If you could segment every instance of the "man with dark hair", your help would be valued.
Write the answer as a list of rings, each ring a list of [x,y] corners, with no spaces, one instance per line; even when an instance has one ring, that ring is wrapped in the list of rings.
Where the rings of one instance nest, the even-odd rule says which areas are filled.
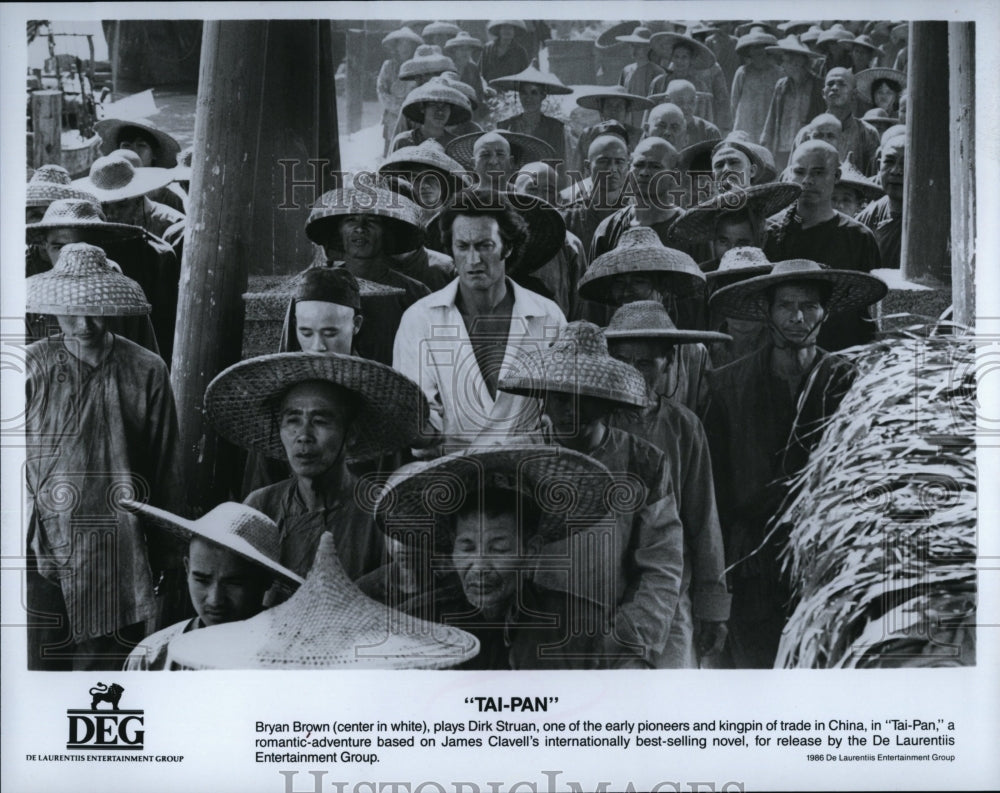
[[[548,345],[555,331],[565,323],[565,316],[554,302],[520,286],[509,277],[509,271],[524,260],[526,253],[537,254],[543,247],[552,246],[549,259],[565,239],[565,227],[553,208],[527,196],[486,191],[461,192],[435,222],[445,249],[452,254],[459,275],[451,284],[415,303],[403,314],[393,348],[393,366],[420,384],[430,404],[432,425],[441,433],[444,446],[459,448],[475,443],[480,436],[488,438],[534,429],[539,419],[538,401],[497,392],[497,382],[502,370],[521,349]],[[423,449],[422,456],[435,453]]]

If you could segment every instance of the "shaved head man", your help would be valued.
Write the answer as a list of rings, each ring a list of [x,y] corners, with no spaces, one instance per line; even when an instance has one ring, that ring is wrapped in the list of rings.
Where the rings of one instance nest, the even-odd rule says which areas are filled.
[[[671,180],[669,172],[677,170],[678,152],[668,141],[658,137],[649,137],[641,140],[632,154],[630,164],[630,172],[636,188],[637,209],[654,209],[672,204],[670,188],[677,187],[676,179]]]
[[[650,111],[645,128],[645,138],[662,138],[679,150],[687,147],[687,123],[684,112],[676,104],[664,103],[656,106]]]
[[[683,112],[687,126],[687,140],[685,145],[692,145],[707,140],[718,139],[722,137],[720,130],[712,123],[694,114],[697,103],[697,91],[694,85],[686,80],[672,80],[667,87],[666,94],[667,101],[679,107]]]
[[[579,238],[585,250],[589,250],[594,233],[600,223],[618,209],[628,197],[623,191],[630,161],[627,145],[623,139],[615,135],[600,135],[591,142],[584,164],[585,173],[593,181],[589,195],[581,195],[566,208],[564,216],[568,230]]]
[[[515,175],[514,186],[517,191],[538,197],[554,205],[558,204],[558,177],[555,170],[544,162],[534,162],[522,166]]]
[[[830,69],[825,78],[822,93],[827,112],[841,122],[842,127],[837,145],[841,161],[849,158],[853,165],[867,176],[871,176],[873,172],[872,164],[879,144],[879,136],[875,128],[854,116],[855,77],[849,69],[839,67]]]
[[[514,166],[509,142],[500,134],[493,132],[489,132],[478,138],[474,143],[473,150],[474,169],[483,185],[499,189],[506,184],[513,171]]]
[[[743,150],[727,142],[722,142],[713,151],[711,161],[712,165],[713,177],[719,190],[726,190],[735,187],[749,188],[758,171],[758,167]]]

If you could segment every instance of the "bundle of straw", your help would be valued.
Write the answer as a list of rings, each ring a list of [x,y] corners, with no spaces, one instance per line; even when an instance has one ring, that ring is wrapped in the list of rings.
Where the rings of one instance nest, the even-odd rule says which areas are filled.
[[[821,668],[842,667],[967,665],[974,663],[976,578],[975,353],[972,337],[959,332],[955,335],[893,338],[850,352],[859,374],[802,471],[796,476],[776,522],[791,528],[782,561],[792,586],[795,607],[782,636],[776,666]]]

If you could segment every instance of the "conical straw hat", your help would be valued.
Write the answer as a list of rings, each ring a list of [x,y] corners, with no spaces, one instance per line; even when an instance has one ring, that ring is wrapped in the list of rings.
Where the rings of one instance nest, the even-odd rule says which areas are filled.
[[[573,93],[573,89],[566,86],[560,81],[558,77],[550,73],[540,71],[533,63],[522,71],[516,74],[496,78],[490,81],[490,85],[501,90],[518,91],[522,85],[534,85],[541,86],[549,95],[568,95]]]
[[[739,212],[754,213],[761,222],[794,202],[801,193],[801,186],[793,183],[765,183],[743,189],[736,187],[713,196],[689,210],[670,227],[670,237],[679,240],[708,240],[714,233],[718,220],[728,214]]]
[[[599,327],[587,321],[574,321],[563,328],[558,339],[547,349],[522,355],[499,381],[499,390],[539,399],[548,391],[596,397],[612,402],[633,406],[645,407],[648,401],[646,384],[641,374],[633,367],[612,357],[608,351],[607,340]]]
[[[151,125],[147,119],[103,119],[95,123],[95,129],[102,139],[101,154],[106,155],[119,148],[119,137],[123,128],[128,127],[137,127],[153,137],[159,145],[158,166],[162,168],[173,168],[177,163],[176,157],[180,150],[180,146],[175,138]]]
[[[54,201],[61,199],[79,199],[99,203],[93,194],[72,187],[69,173],[61,165],[47,164],[39,167],[32,175],[26,187],[26,207],[47,207]]]
[[[654,300],[642,300],[624,304],[616,310],[604,332],[608,341],[625,340],[638,340],[661,341],[674,344],[695,343],[709,343],[719,341],[730,341],[732,337],[721,332],[678,329],[671,319],[662,303]]]
[[[133,501],[122,501],[124,506],[151,520],[155,525],[185,540],[196,536],[224,547],[271,572],[297,584],[305,583],[302,577],[280,564],[280,533],[278,525],[266,515],[244,504],[227,502],[218,505],[196,520],[185,519],[168,511]]]
[[[868,200],[874,200],[885,194],[881,186],[868,178],[853,165],[849,159],[845,159],[840,165],[840,176],[836,182],[838,186],[843,185],[859,191]]]
[[[434,21],[427,24],[420,33],[424,37],[436,35],[447,35],[452,38],[461,32],[461,28],[457,25],[453,23],[444,21]]]
[[[512,438],[509,442],[485,446],[476,446],[438,458],[404,465],[390,476],[376,503],[376,516],[382,529],[403,543],[432,548],[438,554],[449,555],[453,547],[452,516],[471,499],[488,489],[513,491],[537,505],[541,518],[534,530],[546,542],[561,539],[606,517],[613,508],[622,508],[614,476],[593,457],[560,446],[525,443],[522,439]]]
[[[399,79],[415,79],[420,76],[427,75],[435,75],[447,71],[456,71],[455,65],[451,58],[443,54],[438,46],[422,44],[417,49],[411,59],[401,64],[398,75]]]
[[[72,243],[64,246],[52,270],[29,277],[26,282],[27,289],[26,310],[35,313],[68,316],[130,316],[148,314],[151,307],[140,285],[122,274],[117,264],[108,260],[105,252],[101,248],[84,243]]]
[[[241,447],[258,451],[274,459],[287,459],[279,434],[277,412],[281,396],[293,386],[306,381],[324,381],[353,392],[358,405],[348,432],[347,454],[350,460],[370,459],[387,452],[415,445],[429,415],[425,397],[417,384],[395,370],[378,362],[354,356],[327,353],[289,352],[260,356],[242,361],[221,372],[207,387],[205,395],[206,414],[219,434]]]
[[[815,281],[832,285],[832,291],[826,308],[827,314],[840,313],[870,305],[882,299],[888,293],[888,287],[881,279],[863,272],[831,269],[817,262],[801,259],[795,259],[775,263],[769,274],[753,277],[725,287],[715,292],[710,299],[710,306],[712,310],[729,317],[758,321],[768,319],[767,289],[786,283],[800,281]]]
[[[871,99],[873,83],[877,80],[889,80],[899,85],[904,91],[907,83],[906,74],[899,70],[881,67],[864,70],[855,75],[856,91],[866,99]]]
[[[40,242],[44,240],[47,231],[65,228],[86,231],[88,239],[99,241],[110,239],[120,239],[144,236],[144,230],[140,227],[124,224],[107,222],[99,203],[94,196],[85,194],[82,198],[61,198],[54,200],[49,204],[41,221],[25,226],[28,242]]]
[[[614,302],[611,288],[613,277],[628,273],[644,273],[662,278],[669,293],[680,296],[701,292],[705,285],[705,275],[690,256],[678,250],[664,247],[655,231],[647,227],[638,226],[627,229],[622,235],[616,247],[596,258],[578,282],[578,294],[586,299],[609,304]]]
[[[706,274],[709,283],[715,290],[745,279],[770,272],[773,266],[760,248],[749,246],[743,246],[730,249],[724,254],[717,269]]]
[[[103,204],[138,197],[166,186],[174,179],[172,170],[166,168],[134,167],[129,160],[119,156],[107,155],[94,161],[91,165],[89,176],[72,182],[75,188],[94,194]],[[171,168],[177,163],[174,158]]]
[[[633,112],[652,108],[654,104],[651,100],[644,96],[629,93],[621,86],[598,87],[581,93],[576,99],[577,105],[584,108],[599,111],[602,100],[609,99],[625,99],[629,111]]]
[[[340,246],[340,226],[345,218],[352,215],[373,215],[382,218],[386,228],[382,238],[384,251],[389,254],[402,253],[416,249],[422,244],[423,235],[422,228],[423,222],[421,209],[410,200],[385,188],[370,185],[363,188],[354,185],[323,193],[311,210],[305,228],[307,237],[318,244],[332,244]]]
[[[478,655],[480,643],[473,635],[453,627],[429,622],[401,613],[368,597],[348,578],[336,554],[332,533],[322,533],[314,563],[305,583],[287,601],[250,619],[183,633],[170,643],[169,658],[183,666],[195,669],[432,669],[453,667]]]
[[[448,124],[453,125],[464,123],[471,119],[471,107],[464,94],[455,88],[449,86],[439,80],[432,80],[412,90],[404,101],[401,110],[404,116],[415,123],[421,123],[424,117],[423,108],[423,103],[445,103],[451,108]]]
[[[653,46],[659,49],[672,51],[679,45],[683,45],[690,49],[692,53],[691,65],[694,70],[710,69],[716,62],[715,54],[711,49],[701,42],[689,36],[683,34],[670,32],[661,32],[653,35],[652,40]]]
[[[555,159],[555,152],[548,143],[531,135],[500,129],[490,131],[501,136],[510,144],[512,158],[517,168],[529,162],[550,161]],[[459,136],[448,142],[445,148],[447,154],[469,170],[474,170],[474,161],[473,154],[475,142],[487,132],[474,132]]]
[[[467,47],[479,50],[483,49],[483,44],[481,40],[475,37],[462,29],[452,38],[447,41],[444,45],[445,53],[450,49],[454,49],[462,47]]]

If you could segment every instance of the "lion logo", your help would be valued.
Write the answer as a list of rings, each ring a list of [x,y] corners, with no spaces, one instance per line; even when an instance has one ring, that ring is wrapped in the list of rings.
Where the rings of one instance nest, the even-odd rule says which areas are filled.
[[[92,696],[91,710],[95,712],[98,708],[98,703],[102,701],[110,702],[112,710],[119,710],[119,702],[124,692],[124,688],[120,685],[116,683],[109,685],[99,683],[88,691]]]

